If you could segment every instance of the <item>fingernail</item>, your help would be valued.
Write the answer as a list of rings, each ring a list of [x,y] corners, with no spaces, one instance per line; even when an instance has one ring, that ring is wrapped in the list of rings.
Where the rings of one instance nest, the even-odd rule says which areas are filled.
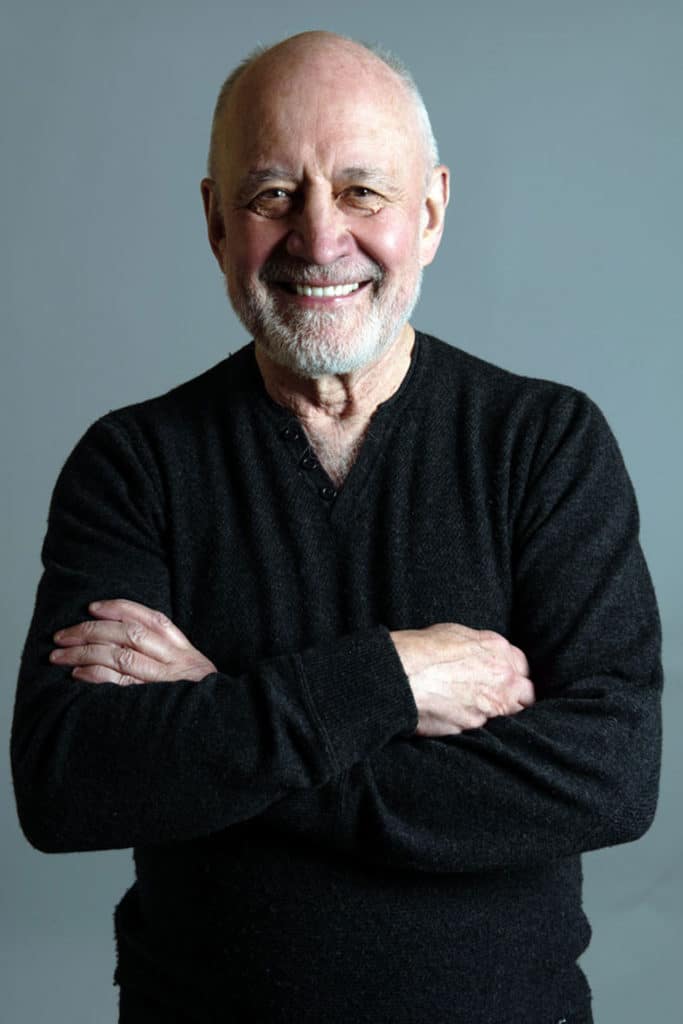
[[[63,652],[60,648],[59,650],[54,650],[50,653],[49,657],[51,661],[56,661],[62,656]]]
[[[101,606],[102,602],[98,601],[95,601],[90,603],[90,609],[94,611],[98,610]]]
[[[64,635],[64,631],[60,630],[53,635],[53,640],[58,641],[62,639]]]

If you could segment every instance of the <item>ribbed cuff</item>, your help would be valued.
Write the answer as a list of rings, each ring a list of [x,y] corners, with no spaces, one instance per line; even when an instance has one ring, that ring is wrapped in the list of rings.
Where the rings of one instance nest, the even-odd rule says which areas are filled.
[[[316,719],[338,768],[343,770],[383,746],[396,735],[414,733],[418,722],[417,707],[399,656],[387,629],[381,626],[355,633],[305,651],[298,657],[312,716]]]

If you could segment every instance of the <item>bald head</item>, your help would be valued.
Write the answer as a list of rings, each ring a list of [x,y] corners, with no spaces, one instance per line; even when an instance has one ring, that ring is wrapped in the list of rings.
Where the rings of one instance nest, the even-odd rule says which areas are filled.
[[[287,94],[289,84],[294,76],[306,76],[313,90],[321,80],[333,80],[340,85],[345,81],[364,82],[370,97],[379,89],[394,98],[394,102],[405,106],[406,129],[410,130],[411,121],[423,153],[427,176],[438,163],[438,150],[424,102],[410,73],[398,58],[386,51],[366,46],[346,37],[323,31],[310,31],[286,39],[270,47],[259,47],[235,68],[223,83],[214,110],[208,159],[208,176],[216,180],[219,176],[222,157],[230,145],[230,110],[231,106],[254,100],[259,92],[276,89],[281,94]]]

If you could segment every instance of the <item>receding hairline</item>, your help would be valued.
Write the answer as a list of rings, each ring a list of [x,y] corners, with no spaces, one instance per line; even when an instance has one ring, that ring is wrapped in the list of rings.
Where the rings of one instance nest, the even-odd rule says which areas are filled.
[[[329,33],[303,33],[298,36],[289,37],[270,45],[259,44],[231,71],[221,86],[215,106],[212,120],[210,142],[207,163],[207,175],[215,180],[218,172],[217,157],[221,127],[228,101],[237,83],[245,73],[263,57],[285,43],[310,35],[351,44],[377,59],[394,74],[403,86],[415,109],[426,155],[429,173],[439,164],[438,149],[427,110],[423,99],[411,72],[398,56],[381,45],[363,43],[346,36]]]

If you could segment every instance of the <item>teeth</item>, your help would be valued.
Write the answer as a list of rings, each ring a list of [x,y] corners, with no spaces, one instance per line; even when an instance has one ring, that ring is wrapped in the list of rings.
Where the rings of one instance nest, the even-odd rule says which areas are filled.
[[[346,296],[359,288],[359,283],[353,283],[351,284],[336,285],[325,287],[314,287],[296,284],[295,289],[297,294],[302,296],[325,297],[333,297]]]

